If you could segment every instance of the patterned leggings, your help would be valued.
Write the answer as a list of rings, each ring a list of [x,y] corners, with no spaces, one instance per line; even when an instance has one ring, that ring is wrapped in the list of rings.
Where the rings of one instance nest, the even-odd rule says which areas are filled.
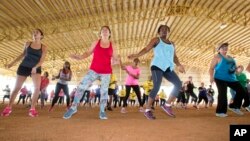
[[[82,96],[84,92],[95,80],[99,79],[101,82],[101,87],[100,92],[101,90],[100,104],[104,103],[106,104],[108,97],[108,90],[110,79],[110,74],[99,74],[92,70],[89,70],[87,74],[82,80],[77,88],[77,89],[74,100],[73,105],[73,106],[77,106],[77,105],[82,97]]]

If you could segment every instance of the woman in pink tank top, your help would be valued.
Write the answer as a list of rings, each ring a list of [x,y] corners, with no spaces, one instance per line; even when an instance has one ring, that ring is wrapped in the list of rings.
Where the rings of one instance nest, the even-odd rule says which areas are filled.
[[[127,75],[125,82],[126,90],[126,94],[125,98],[123,102],[123,106],[121,110],[121,113],[126,113],[126,111],[125,107],[127,107],[127,101],[131,92],[131,87],[136,94],[138,99],[138,100],[140,108],[139,109],[140,112],[144,112],[143,105],[141,98],[141,94],[138,80],[141,72],[140,68],[138,67],[140,60],[137,58],[135,58],[132,65],[128,65],[126,66],[122,65],[122,61],[120,59],[120,64],[122,69],[126,71]]]
[[[101,28],[100,35],[100,39],[96,41],[94,41],[89,49],[81,55],[71,55],[70,57],[77,60],[81,60],[86,58],[93,54],[93,58],[91,64],[90,69],[80,83],[80,84],[77,89],[74,100],[71,107],[64,115],[63,118],[66,119],[70,119],[73,114],[77,112],[77,106],[82,96],[84,91],[96,80],[100,80],[101,82],[101,96],[99,118],[102,119],[107,119],[107,116],[105,112],[105,108],[107,103],[108,95],[108,90],[110,78],[111,73],[112,73],[111,61],[113,58],[114,62],[118,62],[119,59],[116,53],[114,44],[110,41],[111,34],[111,30],[108,26],[104,26]]]

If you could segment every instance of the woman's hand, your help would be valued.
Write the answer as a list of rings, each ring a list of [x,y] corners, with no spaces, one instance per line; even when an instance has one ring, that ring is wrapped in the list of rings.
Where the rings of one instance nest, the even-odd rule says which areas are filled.
[[[213,84],[214,80],[214,78],[212,77],[210,77],[210,81],[211,85]]]
[[[52,76],[52,80],[55,80],[55,76],[53,74]]]
[[[137,54],[132,54],[128,56],[129,59],[133,59],[137,58]]]
[[[185,73],[185,70],[183,66],[181,65],[178,66],[179,72],[184,73]]]
[[[37,67],[33,67],[31,73],[33,74],[37,73]]]
[[[80,55],[78,55],[73,54],[68,56],[71,58],[77,60],[81,60],[79,56]]]

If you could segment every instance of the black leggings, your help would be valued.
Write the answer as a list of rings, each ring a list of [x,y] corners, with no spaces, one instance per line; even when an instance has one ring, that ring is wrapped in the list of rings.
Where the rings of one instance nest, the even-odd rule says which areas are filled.
[[[205,104],[208,104],[208,100],[207,96],[203,95],[199,95],[198,105],[203,99],[205,102]]]
[[[249,98],[245,90],[238,81],[232,82],[225,81],[217,79],[215,79],[215,82],[217,86],[218,92],[218,102],[216,110],[216,113],[226,113],[227,111],[227,87],[229,87],[235,91],[236,91],[236,94],[233,103],[230,104],[229,107],[232,108],[240,109],[241,108],[241,104],[244,108],[245,107],[249,106]],[[244,97],[244,104],[242,105],[242,101]]]
[[[114,103],[114,107],[116,107],[118,102],[118,96],[119,95],[115,94],[112,96],[114,97],[113,101]]]
[[[198,98],[195,94],[194,92],[186,92],[187,97],[186,102],[188,105],[189,101],[189,97],[191,96],[194,100],[195,104],[197,102]]]
[[[120,97],[119,100],[119,107],[121,107],[121,106],[122,101],[124,105],[124,103],[125,97]]]
[[[19,99],[17,103],[18,105],[21,99],[22,101],[22,103],[25,104],[25,101],[26,95],[21,95],[20,94]]]
[[[130,94],[131,88],[133,88],[133,90],[136,94],[138,99],[138,101],[140,105],[140,106],[144,106],[143,105],[141,98],[140,88],[139,85],[126,85],[126,95],[124,100],[123,107],[126,107],[127,105],[127,101]]]
[[[131,106],[134,106],[135,104],[135,100],[130,100]]]
[[[98,98],[98,103],[100,103],[100,94],[96,94],[95,97],[94,102],[95,104]]]
[[[166,101],[165,99],[160,99],[160,106],[161,106],[165,105]]]
[[[61,88],[66,96],[67,106],[69,106],[70,102],[70,98],[69,94],[68,85],[65,85],[63,84],[58,83],[56,84],[55,95],[52,102],[52,108],[55,104],[56,103],[57,103],[59,97],[59,93],[61,90]]]
[[[178,97],[177,98],[177,103],[182,102],[184,105],[185,101],[186,103],[185,92],[180,92]]]
[[[85,103],[89,103],[90,91],[91,90],[85,90],[81,99],[80,98],[80,103],[82,103],[85,98],[86,95],[86,99]]]

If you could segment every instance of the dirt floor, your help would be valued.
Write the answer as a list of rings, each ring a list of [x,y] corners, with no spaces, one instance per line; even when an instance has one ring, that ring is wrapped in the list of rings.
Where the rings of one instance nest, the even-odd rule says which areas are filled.
[[[12,115],[8,117],[0,117],[0,141],[229,141],[229,124],[250,124],[250,113],[245,113],[245,115],[240,117],[229,111],[228,113],[229,117],[223,118],[215,117],[215,108],[202,109],[198,110],[193,108],[186,109],[188,110],[174,108],[177,117],[175,118],[168,117],[158,106],[155,111],[156,120],[147,120],[142,113],[138,113],[138,108],[132,107],[128,107],[128,113],[124,114],[120,114],[120,107],[111,112],[107,112],[109,119],[107,120],[99,120],[98,115],[99,107],[91,108],[79,107],[77,113],[70,119],[66,120],[61,117],[65,111],[65,107],[55,107],[54,111],[49,114],[47,106],[45,109],[39,109],[39,116],[36,118],[32,118],[28,116],[28,108],[21,106],[14,105]],[[0,110],[2,111],[5,105],[1,105]]]

